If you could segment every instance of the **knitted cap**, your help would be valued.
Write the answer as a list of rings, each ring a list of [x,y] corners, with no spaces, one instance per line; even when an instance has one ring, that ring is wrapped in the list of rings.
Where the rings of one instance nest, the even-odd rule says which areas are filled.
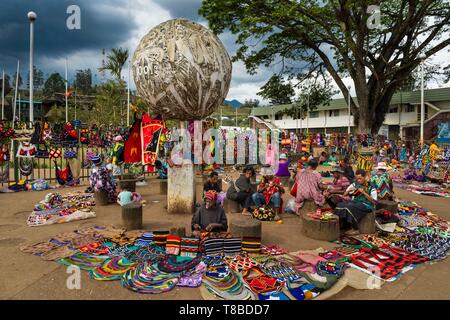
[[[213,190],[210,190],[205,193],[205,200],[215,201],[217,200],[217,196],[218,196],[217,192]]]

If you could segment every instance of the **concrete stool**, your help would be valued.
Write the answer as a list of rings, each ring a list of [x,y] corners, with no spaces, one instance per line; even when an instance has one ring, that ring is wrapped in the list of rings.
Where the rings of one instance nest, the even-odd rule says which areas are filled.
[[[168,189],[168,183],[167,179],[164,179],[159,181],[160,183],[159,188],[160,186],[159,193],[162,195],[167,195]]]
[[[239,203],[235,201],[225,198],[224,200],[224,204],[223,206],[225,213],[237,213],[242,211]]]
[[[396,214],[398,211],[398,206],[397,202],[388,200],[381,200],[378,202],[378,206],[380,209],[384,209],[391,212],[391,213]]]
[[[253,237],[260,238],[261,234],[262,226],[261,221],[254,219],[250,217],[241,217],[233,219],[230,223],[230,227],[229,230],[234,237]]]
[[[301,227],[302,234],[310,238],[318,240],[331,241],[337,240],[339,238],[340,232],[339,217],[336,215],[334,220],[321,220],[312,218],[307,216],[305,212],[301,215],[302,225],[302,229]]]
[[[371,212],[364,216],[358,224],[358,229],[361,234],[373,234],[376,232],[376,228],[375,219],[376,215],[374,211]]]
[[[136,190],[136,184],[137,180],[135,179],[122,179],[118,181],[118,185],[121,190],[125,190],[124,189],[131,192],[135,192]]]
[[[131,203],[121,207],[122,209],[121,216],[122,214],[122,225],[128,230],[135,230],[142,229],[143,221],[142,210],[142,206],[140,203],[134,202],[132,203]]]
[[[110,202],[107,191],[102,190],[100,191],[94,191],[94,195],[95,201],[96,206],[105,206],[109,204]]]
[[[315,212],[318,207],[317,207],[316,203],[312,200],[306,200],[305,199],[303,207],[299,209],[299,213],[300,215],[312,212]]]

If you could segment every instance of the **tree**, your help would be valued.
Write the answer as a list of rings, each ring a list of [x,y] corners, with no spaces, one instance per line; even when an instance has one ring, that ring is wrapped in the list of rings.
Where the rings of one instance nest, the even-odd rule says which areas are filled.
[[[121,75],[123,67],[128,59],[129,55],[128,50],[120,48],[114,48],[110,51],[112,52],[107,56],[107,60],[104,66],[103,66],[98,69],[100,72],[104,71],[108,71],[119,81],[123,80],[122,79]]]
[[[43,96],[47,98],[52,96],[57,93],[64,93],[65,91],[65,81],[63,77],[58,73],[54,73],[50,75],[50,76],[45,82],[43,90]]]
[[[12,89],[12,87],[10,85],[10,79],[9,75],[5,73],[5,88],[4,95],[6,96]],[[1,95],[3,88],[3,78],[0,78],[0,95]],[[2,75],[1,72],[0,75]]]
[[[85,69],[87,70],[77,70],[76,72],[75,79],[73,83],[73,87],[75,87],[77,92],[84,95],[89,95],[91,94],[93,90],[92,85],[92,73],[90,69]]]
[[[261,89],[257,94],[265,99],[269,100],[271,104],[275,105],[280,104],[289,104],[293,101],[291,99],[295,96],[295,92],[291,84],[284,81],[281,77],[277,75],[273,75],[265,85]]]
[[[14,76],[12,80],[13,82],[12,81],[12,85],[15,89],[17,76],[17,70],[14,74]],[[19,72],[18,83],[18,87],[20,90],[20,86],[21,87],[23,83],[22,78],[20,73]]]
[[[353,81],[356,92],[357,107],[355,101],[351,100],[351,105],[358,131],[376,133],[383,122],[393,95],[421,63],[420,54],[429,57],[450,46],[450,37],[443,36],[450,30],[450,6],[447,0],[332,0],[328,1],[312,0],[295,1],[287,0],[268,1],[252,0],[245,1],[239,0],[204,0],[200,12],[209,22],[210,28],[216,33],[221,33],[228,29],[237,36],[236,43],[239,47],[233,60],[243,60],[249,73],[255,73],[259,65],[270,65],[280,61],[281,69],[278,75],[288,76],[293,87],[313,75],[331,76],[346,100],[349,92],[342,78],[349,76]],[[379,11],[374,10],[373,5],[378,5]]]
[[[259,100],[255,99],[246,99],[243,104],[242,104],[240,108],[255,108],[259,107]]]
[[[107,82],[98,86],[96,96],[94,110],[95,111],[90,119],[91,123],[104,124],[108,124],[112,123],[116,125],[124,121],[117,113],[120,109],[123,102],[123,94],[125,87],[123,82],[117,82],[111,80]]]
[[[50,108],[50,110],[45,114],[45,118],[51,122],[55,123],[58,122],[64,122],[65,120],[65,111],[64,109],[59,107],[56,105],[55,105]]]
[[[33,66],[33,77],[34,87],[33,87],[35,90],[41,88],[44,84],[44,76],[43,71],[39,69],[35,66]],[[28,90],[30,87],[30,81],[29,74],[30,74],[28,71],[27,86]]]

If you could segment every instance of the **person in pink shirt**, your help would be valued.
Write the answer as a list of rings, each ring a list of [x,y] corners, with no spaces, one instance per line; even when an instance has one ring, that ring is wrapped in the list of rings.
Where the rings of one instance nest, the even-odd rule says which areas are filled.
[[[325,198],[322,192],[323,188],[321,180],[321,175],[316,170],[318,166],[318,161],[314,159],[309,161],[307,169],[302,169],[297,175],[296,179],[297,187],[296,200],[296,204],[295,209],[298,214],[300,208],[302,208],[305,200],[313,200],[319,207],[323,206],[325,202]]]

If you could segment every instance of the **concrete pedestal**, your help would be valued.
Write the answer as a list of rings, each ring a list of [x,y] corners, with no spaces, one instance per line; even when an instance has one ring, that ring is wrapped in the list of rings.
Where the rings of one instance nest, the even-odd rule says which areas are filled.
[[[168,167],[168,194],[167,192],[168,200],[168,212],[172,213],[193,214],[195,204],[196,192],[196,181],[193,163],[186,162],[181,166]]]
[[[122,226],[124,226],[128,231],[133,230],[137,230],[142,229],[143,221],[142,209],[142,205],[139,203],[134,202],[126,205],[122,207],[121,215],[122,219]]]

